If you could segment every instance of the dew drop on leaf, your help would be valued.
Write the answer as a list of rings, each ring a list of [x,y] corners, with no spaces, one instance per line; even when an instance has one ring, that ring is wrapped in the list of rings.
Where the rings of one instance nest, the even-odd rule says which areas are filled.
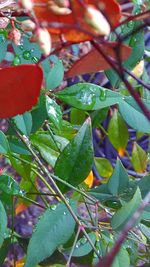
[[[51,207],[51,210],[55,211],[57,207],[56,205],[55,205]]]
[[[35,63],[37,63],[39,60],[39,58],[38,58],[34,56],[34,57],[31,58],[31,60]]]
[[[31,52],[27,50],[25,51],[24,51],[22,55],[25,60],[29,60],[31,56]]]
[[[133,21],[129,21],[127,24],[128,27],[131,28],[133,27]]]
[[[16,55],[13,60],[12,65],[15,66],[19,65],[21,62],[21,60],[19,56],[17,55]]]
[[[21,45],[19,46],[20,50],[23,50],[24,49],[23,45]]]
[[[103,88],[100,92],[100,99],[101,101],[105,101],[106,99],[107,91],[104,89]]]

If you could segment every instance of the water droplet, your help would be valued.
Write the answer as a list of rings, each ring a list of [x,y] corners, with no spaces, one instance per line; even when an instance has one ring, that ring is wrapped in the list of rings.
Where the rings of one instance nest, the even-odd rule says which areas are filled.
[[[19,65],[21,62],[21,60],[19,56],[17,55],[16,55],[13,60],[12,65],[15,66]]]
[[[24,190],[20,190],[19,192],[19,196],[20,195],[24,196],[25,195],[25,191]]]
[[[107,91],[104,89],[103,88],[100,92],[100,99],[101,101],[105,101],[106,99]]]
[[[34,56],[34,57],[31,58],[31,60],[35,63],[37,63],[39,60],[39,58],[38,58]]]
[[[51,207],[51,210],[55,211],[57,207],[58,206],[54,205]]]
[[[134,47],[136,42],[137,41],[135,37],[132,37],[130,42],[130,46]]]
[[[131,28],[133,27],[133,21],[129,21],[127,24],[128,27]]]
[[[32,54],[34,51],[34,49],[29,50],[31,51]]]
[[[65,215],[66,215],[66,212],[62,213]]]
[[[79,246],[77,243],[75,247],[78,248]]]
[[[23,45],[21,45],[19,46],[20,50],[23,50],[24,49]]]
[[[29,60],[31,56],[31,52],[27,50],[25,51],[24,51],[22,55],[25,60]]]

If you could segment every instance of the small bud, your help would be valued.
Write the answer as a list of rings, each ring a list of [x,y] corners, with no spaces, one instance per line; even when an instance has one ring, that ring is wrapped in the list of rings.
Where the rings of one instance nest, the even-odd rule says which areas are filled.
[[[8,18],[4,17],[0,18],[0,29],[3,29],[7,27],[10,21]]]
[[[39,45],[42,51],[44,56],[48,56],[50,54],[51,50],[51,37],[47,29],[40,28],[36,29],[36,30],[31,41],[33,41],[33,40],[37,42]]]
[[[19,0],[18,2],[21,8],[26,9],[24,10],[31,11],[33,8],[33,4],[32,0]]]
[[[55,0],[55,4],[59,6],[60,7],[69,7],[70,5],[69,0]]]
[[[56,15],[67,15],[71,13],[72,12],[71,9],[70,9],[67,7],[61,7],[56,4],[52,1],[48,1],[48,9],[54,13]]]
[[[136,77],[140,78],[143,73],[144,67],[144,60],[141,60],[135,67],[132,71],[132,72]]]
[[[19,30],[15,28],[13,28],[9,30],[8,35],[8,39],[12,41],[17,45],[20,45],[21,39],[21,34]]]
[[[21,23],[21,29],[26,32],[31,31],[29,32],[33,32],[35,30],[36,26],[36,24],[32,21],[29,19],[27,20],[26,20],[22,22]]]
[[[105,35],[109,35],[110,31],[110,26],[108,22],[101,12],[92,6],[88,5],[90,6],[87,6],[85,13],[85,21],[94,29],[97,34]]]

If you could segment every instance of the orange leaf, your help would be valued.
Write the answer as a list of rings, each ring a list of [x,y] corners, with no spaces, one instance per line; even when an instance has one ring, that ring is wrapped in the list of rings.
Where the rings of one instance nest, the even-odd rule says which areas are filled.
[[[22,212],[26,210],[28,207],[28,206],[22,203],[20,204],[19,204],[16,206],[15,213],[17,215]]]
[[[18,267],[23,267],[25,262],[24,258],[22,259],[21,259],[17,261],[16,262],[15,266]]]
[[[119,148],[121,149],[118,149],[118,153],[120,157],[123,157],[125,153],[125,150],[123,148]]]
[[[75,62],[73,66],[66,72],[66,78],[69,78],[78,75],[83,75],[81,74],[96,72],[108,69],[110,68],[110,65],[109,64],[98,51],[94,48],[92,50]],[[113,48],[115,47],[116,43],[110,43],[102,46],[103,45],[100,45],[103,50],[106,54],[107,55],[113,57],[111,58],[115,58],[115,53]],[[131,51],[131,48],[130,47],[126,45],[122,45],[121,50],[121,57],[123,61],[127,59],[130,55]]]
[[[88,176],[84,181],[85,184],[88,185],[89,188],[91,188],[93,184],[94,180],[93,172],[91,171]]]
[[[6,118],[15,116],[19,114],[23,114],[25,112],[29,110],[35,105],[36,105],[40,92],[42,84],[43,76],[42,69],[37,65],[19,65],[17,66],[13,66],[5,68],[0,70],[0,84],[1,82],[0,91],[0,118]]]

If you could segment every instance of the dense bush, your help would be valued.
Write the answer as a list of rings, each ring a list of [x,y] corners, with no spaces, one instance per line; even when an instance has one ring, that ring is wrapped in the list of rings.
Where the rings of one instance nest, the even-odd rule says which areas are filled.
[[[147,41],[150,21],[149,0],[118,1],[114,0],[58,0],[54,1],[40,0],[25,0],[15,1],[8,0],[0,2],[0,118],[4,126],[0,134],[1,169],[0,174],[0,266],[10,265],[9,256],[11,252],[13,266],[19,267],[56,266],[101,266],[105,267],[150,266],[150,204],[149,145],[150,123],[149,65],[150,51]],[[30,207],[33,211],[37,207],[40,215],[34,226],[32,236],[24,235],[16,228],[15,223]],[[21,249],[23,249],[23,256],[16,256]],[[13,167],[8,170],[7,166]],[[29,222],[27,217],[27,226]]]

